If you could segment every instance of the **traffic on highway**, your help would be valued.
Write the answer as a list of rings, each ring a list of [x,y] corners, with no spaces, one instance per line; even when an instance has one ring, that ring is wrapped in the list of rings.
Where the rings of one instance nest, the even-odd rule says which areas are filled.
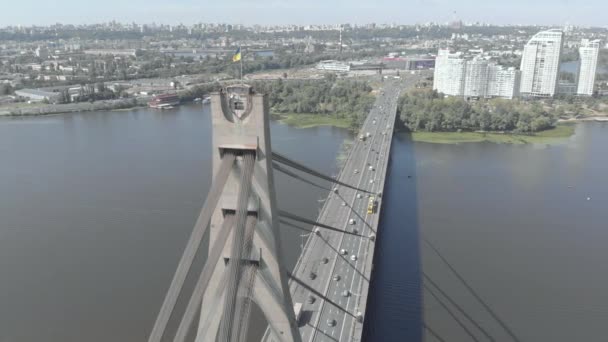
[[[342,182],[354,186],[357,190],[344,186],[335,186],[326,201],[317,222],[336,228],[343,232],[331,231],[318,226],[314,227],[292,274],[296,281],[290,281],[290,288],[302,341],[358,341],[361,337],[368,291],[373,262],[373,257],[383,190],[393,132],[399,94],[407,83],[401,80],[387,80],[378,92],[375,104],[367,118],[338,178]],[[272,341],[267,333],[263,341]]]

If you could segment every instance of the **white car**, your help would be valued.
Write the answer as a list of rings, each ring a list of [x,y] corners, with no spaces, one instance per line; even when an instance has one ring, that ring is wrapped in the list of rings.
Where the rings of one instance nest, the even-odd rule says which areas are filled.
[[[357,198],[359,199],[363,197],[362,196],[361,194],[357,194]]]
[[[350,219],[349,222],[350,225],[352,225],[356,224],[356,221],[354,219]]]
[[[345,249],[341,249],[340,252],[340,254],[345,255],[347,254],[347,251]]]
[[[353,254],[353,256],[352,254],[350,258],[352,261],[356,261],[357,260],[357,256]]]
[[[355,174],[358,174],[359,172],[358,168],[357,170],[356,168],[354,171]]]

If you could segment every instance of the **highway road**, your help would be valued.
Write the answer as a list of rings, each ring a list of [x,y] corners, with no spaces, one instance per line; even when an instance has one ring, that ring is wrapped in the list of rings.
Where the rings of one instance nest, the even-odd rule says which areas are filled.
[[[302,304],[302,310],[298,322],[303,342],[322,341],[361,341],[367,296],[373,263],[374,250],[385,178],[387,170],[399,94],[407,87],[412,86],[420,77],[412,76],[402,80],[385,80],[374,105],[360,131],[362,135],[371,135],[364,140],[357,139],[352,148],[338,179],[361,190],[356,190],[343,186],[336,186],[327,198],[317,221],[346,232],[337,232],[318,227],[313,228],[316,233],[311,234],[292,273],[297,280],[291,280],[290,286],[293,302]],[[373,213],[368,213],[369,196],[378,201],[378,209]],[[275,341],[268,330],[262,341]]]

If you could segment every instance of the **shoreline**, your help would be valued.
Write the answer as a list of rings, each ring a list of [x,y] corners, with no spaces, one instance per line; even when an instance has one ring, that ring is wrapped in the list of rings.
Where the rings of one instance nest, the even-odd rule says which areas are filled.
[[[328,126],[346,129],[350,129],[350,121],[345,118],[340,118],[330,115],[306,113],[277,114],[276,114],[271,114],[271,119],[296,128],[311,128],[324,126]]]
[[[608,116],[589,116],[591,117],[576,118],[562,119],[558,119],[558,124],[576,123],[579,122],[591,122],[589,121],[598,122],[608,122]]]
[[[544,144],[548,145],[562,142],[574,135],[575,127],[574,122],[562,123],[551,129],[538,132],[532,135],[494,132],[411,132],[412,141],[417,142],[440,144],[452,144],[469,143],[488,142],[500,144]]]
[[[130,99],[103,100],[92,102],[87,102],[64,104],[21,105],[10,108],[0,108],[0,117],[16,117],[37,116],[56,115],[76,113],[104,111],[127,110],[144,107],[147,105],[147,99],[143,98],[128,98]]]

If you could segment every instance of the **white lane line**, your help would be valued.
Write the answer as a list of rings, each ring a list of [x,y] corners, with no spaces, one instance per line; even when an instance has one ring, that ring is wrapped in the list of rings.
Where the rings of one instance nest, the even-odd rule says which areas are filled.
[[[344,320],[341,324],[341,330],[339,340],[341,341],[342,339],[342,335],[345,327],[345,323],[346,317],[345,315]],[[362,241],[360,239],[357,254],[358,255],[360,254],[361,250]],[[372,217],[366,213],[365,214],[365,221],[367,224],[368,219],[372,219]],[[347,311],[349,310],[350,296],[349,296],[347,300],[347,304],[345,310]],[[355,278],[354,276],[350,284],[351,288],[351,293],[352,291],[352,286],[354,282]],[[354,262],[354,268],[357,269],[357,264],[359,260],[358,260]],[[378,185],[373,183],[372,188],[374,188]],[[384,145],[384,139],[382,139],[381,145]],[[366,224],[364,228],[368,228]],[[358,283],[362,283],[360,279]],[[377,134],[377,130],[375,133]],[[354,269],[353,272],[354,274]]]
[[[378,124],[374,133],[374,138],[370,142],[369,147],[365,161],[369,160],[370,153],[371,151],[371,147],[377,145],[373,143],[377,141],[379,126]],[[349,157],[354,156],[359,153],[364,152],[362,151],[356,151],[360,149],[364,150],[366,144],[362,147],[358,144],[356,144],[352,154],[349,155]],[[326,301],[322,301],[319,315],[316,321],[316,327],[323,314],[323,310],[325,302]],[[360,212],[361,202],[357,203],[357,208],[355,211],[355,198],[353,198],[352,205],[353,211]],[[381,141],[380,143],[382,146],[385,141],[385,137],[380,137]],[[341,238],[339,244],[343,244],[342,243],[344,239],[344,234],[341,234]],[[362,240],[359,238],[359,249],[358,254],[360,253],[360,249]],[[368,119],[367,124],[363,126],[368,129],[370,125]],[[323,216],[327,216],[327,213],[325,206],[324,209]],[[361,186],[362,176],[359,179],[359,186]],[[335,264],[337,260],[334,260],[334,268],[332,268],[332,273],[335,268]],[[313,336],[311,336],[311,340],[316,334],[317,330],[315,330]],[[353,159],[349,158],[348,164],[350,164]],[[332,240],[338,236],[331,235]],[[367,231],[368,227],[364,227],[363,231]],[[326,292],[329,286],[329,281],[325,291]],[[344,328],[344,326],[342,326],[341,336]],[[377,185],[375,184],[371,187],[373,188]],[[392,109],[395,106],[391,106]],[[365,216],[365,212],[362,214]],[[342,176],[342,173],[339,175]],[[348,304],[347,307],[348,310]]]

